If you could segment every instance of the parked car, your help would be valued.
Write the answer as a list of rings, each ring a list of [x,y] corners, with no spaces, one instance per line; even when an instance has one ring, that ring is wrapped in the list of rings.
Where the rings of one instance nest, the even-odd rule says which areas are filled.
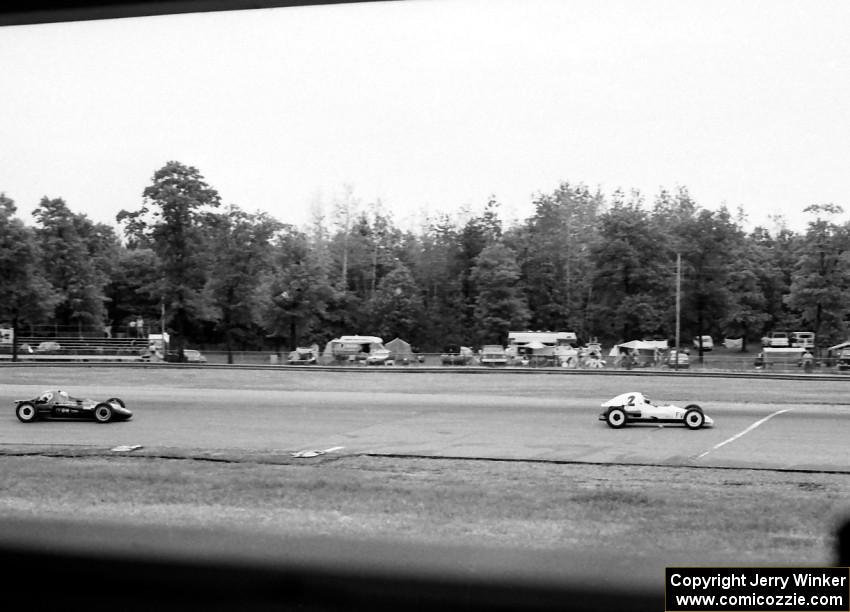
[[[47,341],[39,343],[35,350],[36,353],[57,353],[61,351],[61,346],[58,342],[52,341]]]
[[[482,347],[480,363],[488,366],[507,365],[508,357],[503,346],[499,345],[486,345]]]
[[[668,367],[676,369],[689,369],[689,356],[687,352],[672,349],[669,352],[665,362]]]
[[[472,362],[474,354],[471,348],[452,344],[445,346],[441,354],[441,363],[444,365],[467,365]]]
[[[184,356],[186,362],[195,363],[207,363],[207,358],[197,350],[189,349],[184,349]]]
[[[418,347],[414,346],[410,348],[413,355],[413,360],[420,364],[425,363],[425,355],[423,355]]]
[[[836,364],[839,371],[850,369],[850,348],[843,348],[838,352],[837,357],[837,362]]]
[[[318,350],[314,347],[298,347],[288,355],[288,364],[293,365],[312,365],[317,363],[318,357]]]
[[[713,346],[714,348],[712,337],[708,335],[701,336],[702,340],[702,349],[704,352],[713,350]],[[700,336],[698,336],[693,338],[693,344],[694,348],[698,350],[700,346]]]
[[[181,360],[178,351],[168,351],[165,355],[165,361],[170,362],[198,363],[206,363],[207,359],[200,351],[192,349],[183,349],[183,359]]]
[[[394,365],[394,361],[392,358],[392,353],[389,349],[383,348],[373,348],[370,353],[366,356],[365,361],[366,365]]]

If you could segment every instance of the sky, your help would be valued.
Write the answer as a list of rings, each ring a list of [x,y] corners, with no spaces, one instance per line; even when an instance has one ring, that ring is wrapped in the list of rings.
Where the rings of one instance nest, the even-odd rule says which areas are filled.
[[[415,225],[427,214],[481,209],[494,196],[507,222],[531,215],[536,194],[553,192],[561,183],[582,184],[607,194],[638,189],[650,204],[661,188],[685,187],[702,208],[742,208],[750,225],[774,227],[777,214],[794,230],[803,230],[810,217],[801,211],[810,204],[835,203],[848,209],[837,221],[850,220],[850,1],[751,0],[406,0],[397,2],[326,5],[2,27],[0,31],[0,148],[0,192],[13,199],[26,222],[42,197],[59,198],[96,221],[113,224],[120,209],[137,210],[155,171],[172,159],[197,168],[224,201],[251,212],[264,210],[284,222],[304,227],[317,210],[329,216],[336,201],[349,197],[365,206],[377,202],[401,224]]]

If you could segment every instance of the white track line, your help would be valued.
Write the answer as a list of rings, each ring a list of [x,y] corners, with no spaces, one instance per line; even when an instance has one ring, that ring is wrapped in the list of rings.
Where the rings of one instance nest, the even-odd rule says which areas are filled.
[[[790,408],[786,409],[780,410],[769,415],[754,423],[741,432],[722,442],[716,445],[710,449],[698,455],[695,459],[699,459],[735,440],[750,432],[770,419],[778,415],[794,409]]]

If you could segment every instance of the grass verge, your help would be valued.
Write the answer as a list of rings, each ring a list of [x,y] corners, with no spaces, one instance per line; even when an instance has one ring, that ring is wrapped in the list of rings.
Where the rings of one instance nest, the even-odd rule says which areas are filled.
[[[249,455],[214,461],[82,454],[78,456],[0,456],[0,516],[54,518],[126,524],[236,529],[279,536],[323,534],[348,538],[543,550],[597,551],[636,557],[692,556],[695,562],[709,558],[732,559],[740,563],[769,561],[773,564],[826,564],[834,562],[832,537],[839,521],[850,517],[850,476],[841,474],[807,474],[744,470],[691,469],[635,466],[576,465],[361,456],[268,462]]]

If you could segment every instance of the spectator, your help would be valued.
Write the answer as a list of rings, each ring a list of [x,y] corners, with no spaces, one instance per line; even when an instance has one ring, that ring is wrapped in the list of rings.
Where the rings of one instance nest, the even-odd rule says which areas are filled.
[[[618,345],[616,343],[610,350],[608,356],[612,360],[612,364],[616,367],[620,367],[622,359],[622,355]]]
[[[805,372],[809,373],[813,370],[814,360],[813,356],[807,348],[802,357],[802,361],[804,368]]]

